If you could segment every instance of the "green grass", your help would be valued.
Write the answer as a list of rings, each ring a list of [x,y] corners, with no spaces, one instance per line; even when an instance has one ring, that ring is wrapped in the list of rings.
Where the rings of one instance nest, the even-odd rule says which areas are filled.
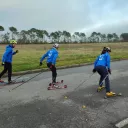
[[[100,54],[102,49],[104,46],[108,46],[111,47],[112,51],[111,55],[111,59],[124,59],[128,58],[128,43],[92,43],[88,44],[64,44],[60,45],[59,52],[59,59],[58,57],[56,67],[63,66],[78,64],[94,62],[95,58]],[[47,68],[46,65],[46,59],[42,67],[39,66],[39,61],[41,57],[46,51],[52,47],[52,45],[50,44],[36,44],[38,45],[32,44],[28,44],[30,45],[17,45],[15,49],[19,49],[19,53],[17,55],[13,56],[13,72],[23,71],[36,69]],[[0,58],[1,58],[4,51],[6,45],[0,45]],[[1,67],[0,65],[0,72],[3,68],[2,65]]]

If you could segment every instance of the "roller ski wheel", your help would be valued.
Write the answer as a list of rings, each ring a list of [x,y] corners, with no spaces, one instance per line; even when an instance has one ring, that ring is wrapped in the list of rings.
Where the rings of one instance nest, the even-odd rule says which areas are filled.
[[[100,92],[105,89],[105,86],[101,87],[98,87],[97,92]]]
[[[118,96],[122,96],[122,93],[118,93],[110,96],[105,95],[107,96],[104,96],[104,100],[105,99]]]
[[[50,86],[53,84],[49,83],[49,87]]]
[[[64,88],[67,88],[67,85],[64,85]]]

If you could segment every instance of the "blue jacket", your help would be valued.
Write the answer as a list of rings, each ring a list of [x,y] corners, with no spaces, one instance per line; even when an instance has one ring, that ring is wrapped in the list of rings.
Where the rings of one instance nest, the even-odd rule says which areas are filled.
[[[51,63],[50,62],[54,65],[56,64],[56,60],[58,56],[58,51],[54,48],[53,48],[49,50],[41,57],[40,62],[42,62],[45,58],[46,56],[47,58],[47,63]]]
[[[12,63],[12,56],[16,54],[16,52],[13,52],[13,47],[11,45],[7,45],[9,46],[6,46],[6,49],[2,57],[2,62],[5,62]]]
[[[94,68],[97,66],[104,66],[110,69],[110,60],[111,60],[110,56],[108,52],[104,53],[106,54],[102,54],[98,56],[94,63]]]

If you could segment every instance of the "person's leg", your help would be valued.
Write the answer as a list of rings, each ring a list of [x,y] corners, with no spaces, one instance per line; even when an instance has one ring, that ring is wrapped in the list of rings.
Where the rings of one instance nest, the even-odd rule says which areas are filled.
[[[53,83],[56,83],[56,80],[57,74],[55,65],[54,67],[53,65],[51,69],[52,73],[52,79]]]
[[[107,76],[105,80],[106,93],[109,92],[110,92],[110,85],[109,76]]]
[[[99,85],[100,87],[99,88],[100,91],[103,87],[103,86],[100,86],[100,85],[102,85],[104,80],[105,80],[106,96],[107,94],[107,96],[111,96],[115,95],[115,93],[110,91],[110,85],[109,74],[106,67],[100,66],[98,66],[97,71],[99,73],[101,77],[99,83]]]
[[[1,81],[1,77],[6,73],[8,68],[7,67],[7,63],[5,61],[4,69],[0,74],[0,79]]]
[[[97,90],[98,92],[105,88],[105,86],[103,86],[103,82],[105,77],[103,69],[103,66],[98,66],[96,69],[99,75],[100,75],[99,86]]]
[[[106,92],[110,92],[110,86],[109,75],[106,67],[101,66],[100,69],[101,79],[100,80],[100,84],[102,84],[105,79],[105,84]]]
[[[8,82],[11,82],[12,70],[12,64],[10,63],[8,63]]]
[[[103,75],[101,75],[100,78],[99,82],[99,86],[102,87],[103,85],[103,78],[104,80]]]
[[[108,73],[106,73],[106,77],[105,82],[106,92],[110,92],[110,82]]]
[[[96,67],[96,69],[99,75],[100,75],[99,86],[102,87],[103,86],[103,82],[105,75],[104,76],[103,66],[100,66]]]
[[[56,67],[51,64],[53,63],[48,63],[47,66],[52,72],[52,83],[56,83],[56,78],[57,74],[56,71]]]
[[[115,93],[111,91],[110,86],[109,74],[107,68],[105,71],[107,75],[106,79],[105,80],[106,92],[107,97],[108,96],[112,96],[116,94]]]

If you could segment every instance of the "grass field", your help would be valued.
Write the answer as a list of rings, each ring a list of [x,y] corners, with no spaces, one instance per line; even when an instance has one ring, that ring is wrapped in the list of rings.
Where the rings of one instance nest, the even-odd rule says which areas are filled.
[[[95,58],[100,54],[102,49],[104,46],[108,46],[111,47],[112,50],[111,55],[111,59],[123,59],[123,58],[127,59],[128,57],[128,43],[90,43],[88,44],[64,44],[60,45],[59,52],[59,59],[58,57],[56,66],[62,66],[78,64],[86,63],[90,62],[94,62]],[[37,69],[46,68],[46,61],[44,61],[44,63],[42,67],[39,66],[39,62],[40,58],[48,49],[52,47],[52,44],[40,44],[36,45],[34,44],[24,45],[18,44],[15,49],[17,50],[18,48],[19,52],[17,55],[13,56],[13,72],[14,72]],[[6,45],[0,45],[0,58],[1,58],[4,51]],[[0,65],[0,71],[3,69],[2,65],[1,67]]]

